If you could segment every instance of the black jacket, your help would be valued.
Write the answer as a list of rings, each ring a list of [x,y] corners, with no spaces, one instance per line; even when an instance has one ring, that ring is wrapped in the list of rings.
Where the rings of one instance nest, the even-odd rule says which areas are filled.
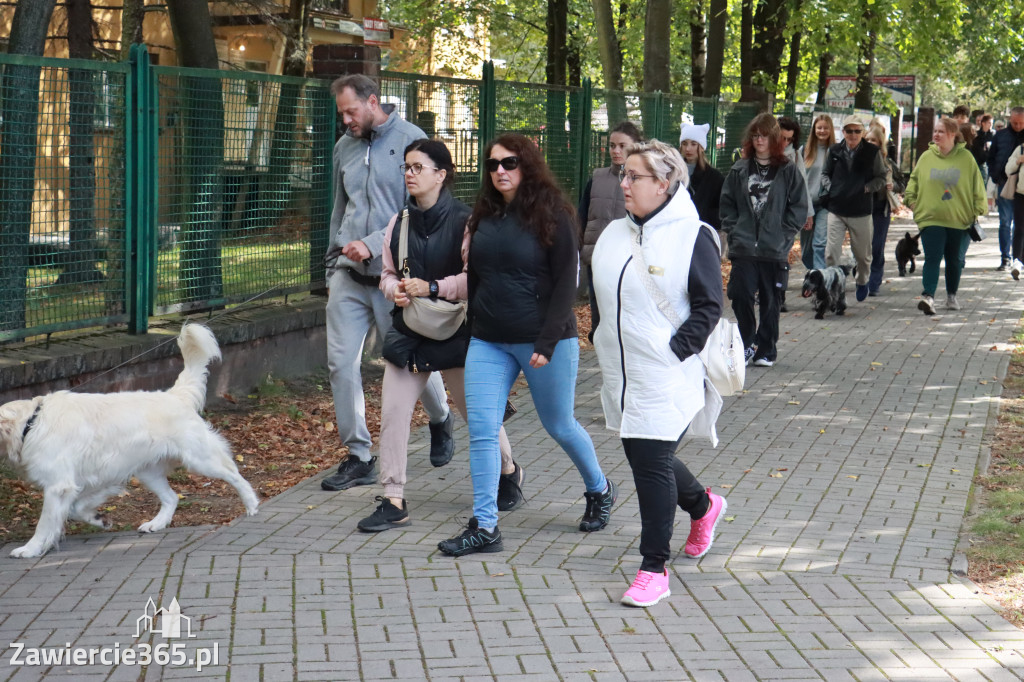
[[[994,137],[994,130],[984,131],[979,130],[971,146],[971,152],[979,166],[985,166],[987,162],[989,152],[988,147]]]
[[[989,151],[988,159],[989,177],[998,185],[1005,184],[1007,177],[1005,171],[1006,164],[1016,147],[1024,143],[1024,129],[1019,133],[1015,132],[1011,127],[1007,126],[994,135]]]
[[[748,184],[751,160],[742,159],[734,165],[725,179],[721,197],[721,209],[722,229],[728,234],[728,253],[730,258],[747,258],[765,261],[786,262],[797,233],[805,223],[808,211],[806,186],[803,175],[794,163],[787,161],[778,167],[769,191],[766,205],[760,219],[756,218],[750,199]]]
[[[422,212],[410,196],[406,208],[409,212],[408,260],[411,277],[430,281],[461,273],[463,269],[461,249],[470,209],[451,195],[447,190],[443,190],[437,202],[428,210]],[[423,371],[435,371],[464,366],[469,334],[465,323],[451,339],[437,341],[423,337],[408,329],[403,322],[403,309],[397,306],[392,310],[393,328],[386,333],[382,356],[396,366]],[[401,273],[403,265],[398,257],[401,221],[400,213],[388,244],[397,270]]]
[[[716,168],[709,165],[702,169],[696,165],[690,180],[689,191],[700,218],[704,222],[710,225],[717,230],[721,229],[720,206],[720,200],[724,177]]]
[[[468,266],[469,314],[472,337],[498,343],[533,343],[535,352],[550,359],[559,340],[576,337],[577,333],[575,313],[572,308],[576,293],[579,258],[577,231],[569,214],[560,219],[550,247],[544,248],[537,238],[523,228],[514,201],[505,215],[482,218],[471,238]]]
[[[885,167],[878,147],[868,142],[861,142],[853,152],[852,164],[847,159],[845,140],[830,147],[822,171],[822,181],[819,199],[821,206],[830,212],[843,217],[855,217],[872,215],[872,194],[885,187]]]

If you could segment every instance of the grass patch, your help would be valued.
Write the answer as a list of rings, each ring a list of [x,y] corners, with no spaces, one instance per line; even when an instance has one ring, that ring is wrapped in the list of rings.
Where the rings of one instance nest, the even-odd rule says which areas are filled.
[[[1022,444],[1024,440],[1024,326],[1015,333],[1016,348],[1013,353],[1003,387],[1000,412],[992,445],[990,466],[986,472],[981,472],[975,481],[975,513],[970,528],[970,543],[966,550],[969,566],[969,577],[1005,608],[1004,617],[1019,627],[1024,626],[1024,460]]]

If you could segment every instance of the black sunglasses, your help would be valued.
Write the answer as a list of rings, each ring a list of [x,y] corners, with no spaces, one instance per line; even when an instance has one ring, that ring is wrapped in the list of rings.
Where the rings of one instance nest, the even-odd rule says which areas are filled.
[[[510,156],[500,159],[489,158],[485,160],[484,165],[487,171],[492,173],[497,171],[499,166],[508,171],[515,170],[519,164],[519,157],[515,156]]]

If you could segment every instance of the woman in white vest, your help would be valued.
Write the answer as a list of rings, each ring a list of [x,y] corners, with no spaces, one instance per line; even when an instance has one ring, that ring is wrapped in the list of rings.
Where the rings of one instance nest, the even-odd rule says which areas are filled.
[[[601,315],[594,339],[603,378],[601,395],[607,428],[618,431],[634,477],[642,524],[640,549],[643,561],[634,581],[621,600],[629,606],[651,606],[670,594],[669,575],[664,565],[672,554],[671,543],[676,505],[690,515],[691,525],[684,552],[692,558],[702,557],[711,546],[715,527],[726,508],[726,501],[702,485],[674,454],[683,435],[692,425],[693,433],[715,439],[713,427],[722,401],[712,387],[706,400],[705,369],[698,355],[721,316],[723,298],[718,241],[714,231],[702,225],[686,187],[687,169],[679,151],[657,140],[632,146],[620,177],[628,216],[610,223],[597,243],[592,260],[596,296]],[[682,323],[677,329],[658,306],[669,305]]]
[[[643,132],[631,121],[623,121],[610,130],[608,151],[611,159],[611,166],[595,169],[581,196],[578,207],[578,214],[581,224],[582,241],[581,256],[582,264],[586,269],[589,293],[592,330],[599,325],[599,313],[594,295],[593,276],[591,265],[592,254],[596,243],[602,232],[611,221],[623,217],[626,212],[622,190],[619,186],[619,174],[625,162],[626,150],[635,143],[643,141]],[[593,343],[593,330],[587,336]]]

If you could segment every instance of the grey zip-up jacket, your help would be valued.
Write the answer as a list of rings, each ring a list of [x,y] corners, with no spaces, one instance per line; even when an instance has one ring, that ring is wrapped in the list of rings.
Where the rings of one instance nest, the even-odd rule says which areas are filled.
[[[381,254],[384,248],[384,233],[389,221],[405,204],[406,190],[400,165],[404,163],[404,149],[414,140],[426,137],[423,131],[394,113],[394,106],[386,104],[381,107],[390,115],[382,125],[373,127],[371,139],[358,138],[345,134],[334,146],[333,167],[335,190],[334,204],[330,222],[330,243],[326,258],[331,271],[348,266],[360,274],[380,275],[382,268]],[[341,254],[341,249],[353,240],[363,240],[372,255],[369,263],[354,263]]]

